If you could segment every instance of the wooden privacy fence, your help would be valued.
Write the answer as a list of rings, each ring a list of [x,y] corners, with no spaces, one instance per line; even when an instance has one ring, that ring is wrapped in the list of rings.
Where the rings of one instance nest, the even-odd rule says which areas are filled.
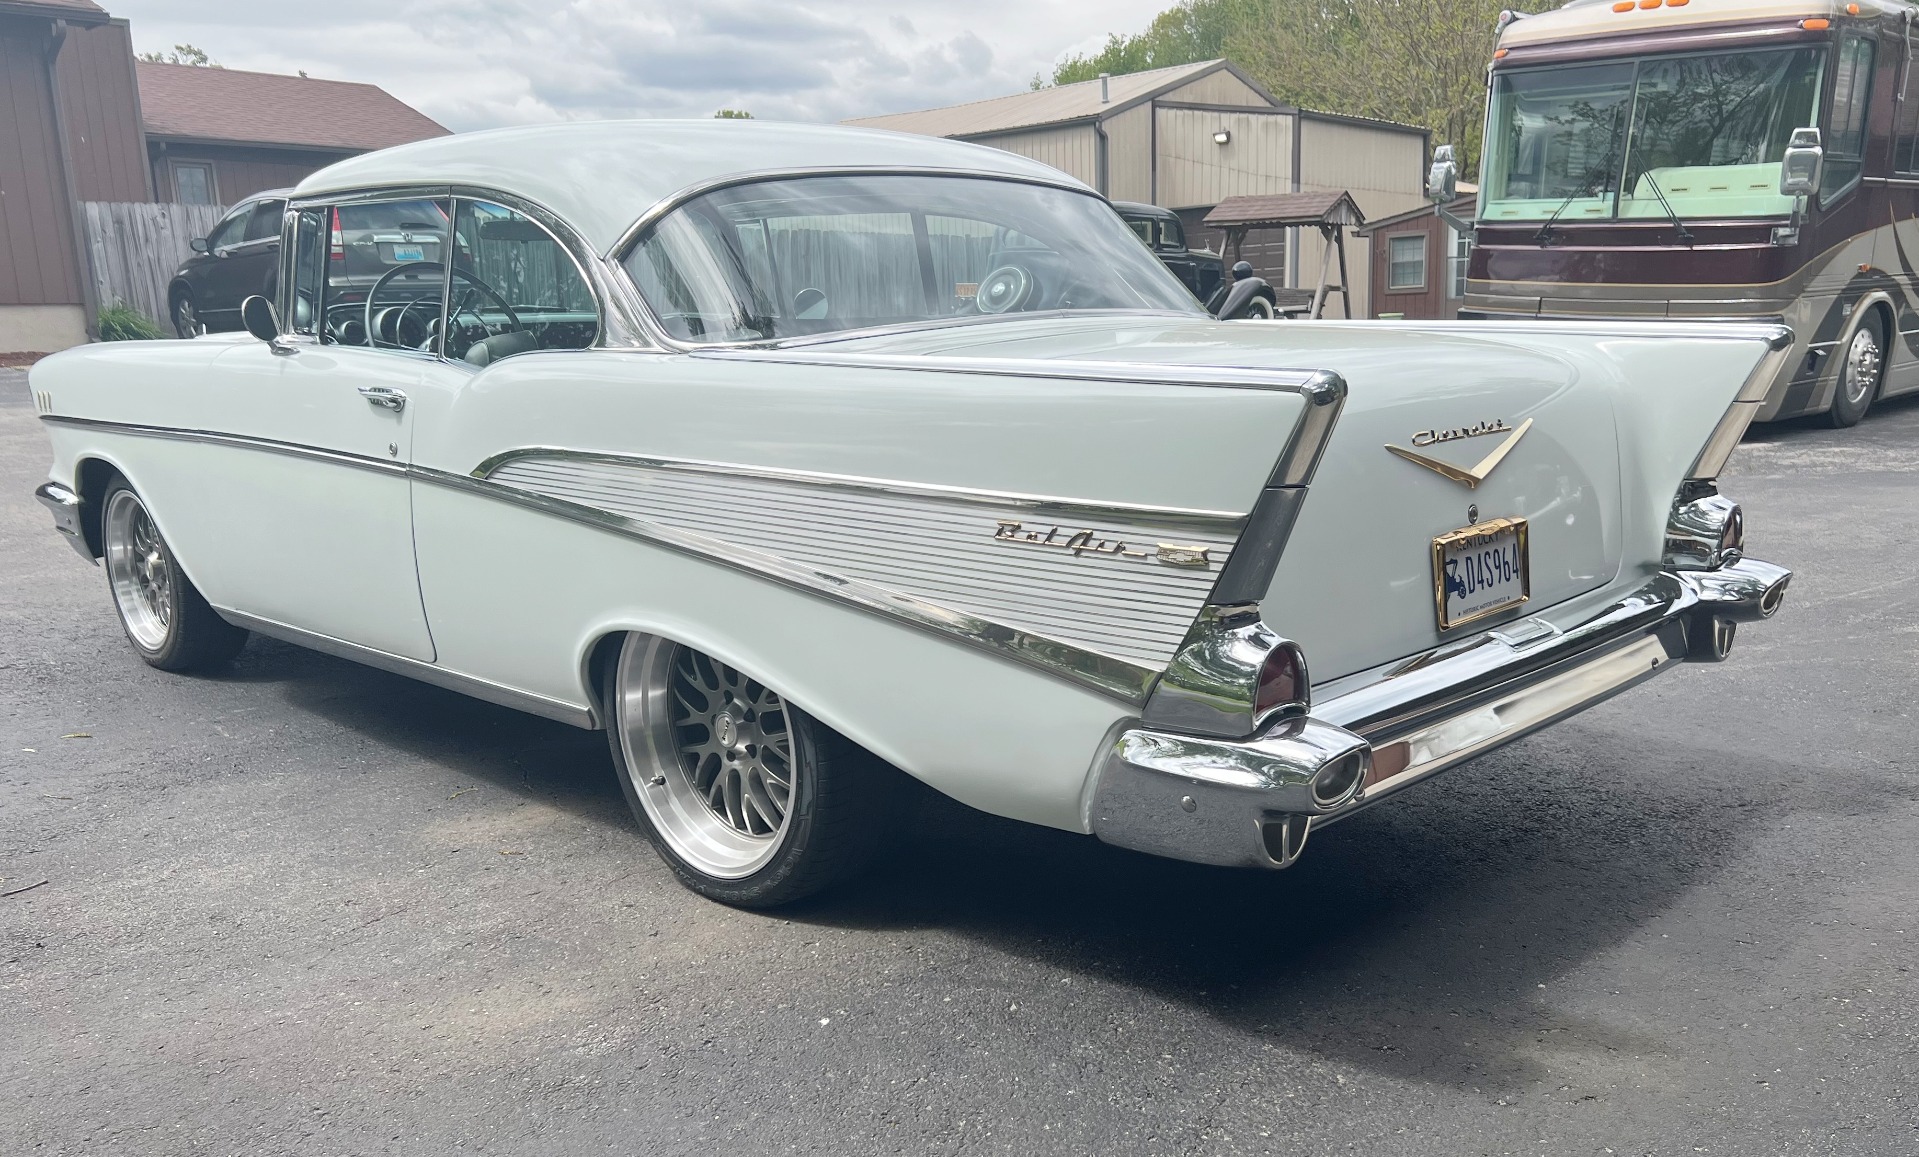
[[[150,317],[171,335],[167,287],[175,269],[191,252],[190,241],[208,235],[227,210],[223,206],[132,202],[81,202],[98,300],[103,308],[120,302]]]

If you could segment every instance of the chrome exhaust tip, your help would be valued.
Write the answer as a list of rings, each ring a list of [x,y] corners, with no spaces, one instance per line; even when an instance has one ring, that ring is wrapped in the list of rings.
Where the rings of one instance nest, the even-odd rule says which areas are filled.
[[[1758,601],[1758,611],[1761,618],[1769,618],[1776,614],[1783,602],[1787,588],[1791,580],[1792,574],[1788,572],[1767,586]]]
[[[1365,782],[1370,765],[1370,748],[1359,748],[1329,762],[1314,775],[1310,788],[1314,804],[1322,811],[1331,811],[1349,802],[1358,795]]]

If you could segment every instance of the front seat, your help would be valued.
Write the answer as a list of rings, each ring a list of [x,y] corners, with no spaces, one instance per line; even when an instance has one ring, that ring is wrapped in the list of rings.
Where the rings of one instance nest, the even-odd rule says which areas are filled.
[[[464,355],[464,360],[476,366],[484,367],[500,359],[540,348],[538,338],[529,330],[522,329],[494,335],[473,344]]]

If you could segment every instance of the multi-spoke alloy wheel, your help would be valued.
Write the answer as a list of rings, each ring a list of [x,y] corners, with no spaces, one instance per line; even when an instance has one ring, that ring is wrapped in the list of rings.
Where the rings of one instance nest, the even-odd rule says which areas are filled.
[[[629,802],[669,864],[696,891],[727,903],[762,906],[786,902],[830,884],[864,862],[873,849],[894,791],[893,773],[854,745],[795,708],[764,683],[706,654],[652,635],[628,636],[607,671],[609,739]]]
[[[219,618],[180,568],[148,510],[136,492],[122,483],[112,487],[106,495],[101,522],[104,562],[112,595],[127,636],[143,659],[159,669],[177,671],[217,666],[231,659],[243,647],[248,633]]]
[[[177,603],[170,557],[147,511],[132,490],[120,489],[113,494],[104,516],[105,566],[126,631],[140,649],[159,652],[168,641]]]

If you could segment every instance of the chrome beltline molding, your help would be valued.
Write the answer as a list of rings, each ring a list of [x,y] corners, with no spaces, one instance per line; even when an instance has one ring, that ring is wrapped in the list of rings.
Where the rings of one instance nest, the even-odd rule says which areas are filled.
[[[232,624],[266,636],[415,679],[490,702],[587,729],[601,726],[593,709],[512,688],[428,662],[400,656],[228,608],[216,607],[215,612]]]
[[[1105,502],[1073,498],[873,478],[860,476],[669,457],[529,445],[486,457],[471,473],[474,478],[487,479],[517,460],[548,458],[629,466],[655,470],[755,478],[769,481],[898,496],[1000,503],[1028,508],[1037,514],[1058,514],[1078,519],[1144,518],[1219,532],[1238,532],[1247,516],[1237,512]]]
[[[824,572],[723,541],[464,474],[246,436],[64,416],[42,416],[48,423],[112,431],[136,436],[198,442],[293,456],[402,476],[511,503],[719,563],[805,591],[861,607],[1070,680],[1135,705],[1142,704],[1159,671],[1120,658],[912,598],[875,585]]]

